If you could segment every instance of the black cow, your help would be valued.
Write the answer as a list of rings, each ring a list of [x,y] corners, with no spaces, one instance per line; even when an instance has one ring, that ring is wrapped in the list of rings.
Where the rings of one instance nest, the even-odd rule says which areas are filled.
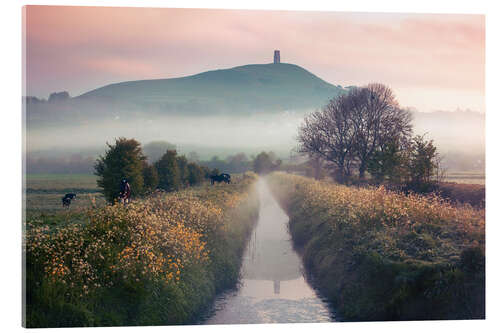
[[[221,177],[222,175],[225,179],[225,182],[229,184],[230,182],[231,184],[231,178],[230,174],[225,173],[221,173]]]
[[[231,178],[229,174],[223,173],[219,175],[214,175],[210,176],[212,186],[215,182],[221,183],[219,182],[225,182],[229,184],[231,182]]]
[[[76,194],[72,193],[67,193],[62,199],[63,208],[64,207],[69,207],[71,203],[71,200],[75,198],[76,196]]]

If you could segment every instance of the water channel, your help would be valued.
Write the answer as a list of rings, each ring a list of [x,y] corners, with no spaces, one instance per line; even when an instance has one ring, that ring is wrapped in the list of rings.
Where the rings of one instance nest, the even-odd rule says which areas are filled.
[[[304,277],[301,259],[292,246],[291,237],[288,231],[288,217],[271,193],[264,179],[260,178],[258,185],[260,204],[259,219],[244,255],[241,274],[241,280],[237,289],[220,295],[216,300],[213,309],[204,324],[243,324],[266,323],[297,323],[330,322],[335,321],[335,316],[329,309],[327,303],[319,297]]]

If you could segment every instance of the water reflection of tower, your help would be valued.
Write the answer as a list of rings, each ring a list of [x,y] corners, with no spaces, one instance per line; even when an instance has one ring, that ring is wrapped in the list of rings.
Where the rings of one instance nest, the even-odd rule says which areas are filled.
[[[274,290],[274,294],[280,294],[280,281],[278,280],[274,280],[273,283]]]
[[[256,257],[257,241],[257,236],[256,229],[255,227],[253,237],[251,237],[251,240],[249,246],[249,253],[248,257],[250,258],[250,262],[255,262]]]

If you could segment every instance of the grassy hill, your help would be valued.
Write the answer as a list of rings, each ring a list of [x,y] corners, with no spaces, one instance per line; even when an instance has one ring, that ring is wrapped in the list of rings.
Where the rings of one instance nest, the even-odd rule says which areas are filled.
[[[321,107],[330,98],[337,96],[345,90],[341,87],[330,84],[297,65],[283,63],[279,64],[258,64],[241,66],[229,69],[215,70],[181,78],[133,81],[111,84],[88,92],[76,98],[83,100],[89,99],[127,103],[143,106],[153,107],[165,111],[173,112],[177,111],[193,113],[215,112],[219,113],[247,111],[258,112]]]

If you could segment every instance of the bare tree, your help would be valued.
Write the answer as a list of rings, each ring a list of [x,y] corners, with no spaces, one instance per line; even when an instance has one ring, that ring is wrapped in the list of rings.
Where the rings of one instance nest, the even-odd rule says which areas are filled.
[[[367,166],[377,149],[381,149],[387,144],[396,140],[400,141],[405,140],[411,136],[412,129],[411,124],[411,116],[410,112],[399,107],[399,105],[391,89],[383,84],[374,83],[361,88],[355,88],[350,90],[347,100],[348,104],[347,107],[351,110],[351,114],[356,135],[356,148],[354,149],[357,159],[360,179],[364,179]]]
[[[411,134],[411,114],[406,110],[400,108],[391,89],[384,85],[375,83],[359,88],[352,88],[348,93],[330,101],[321,111],[317,111],[306,117],[299,130],[299,151],[308,154],[313,157],[318,157],[334,165],[338,172],[338,181],[345,182],[352,172],[352,168],[357,167],[360,179],[364,178],[369,163],[377,151],[395,140],[407,140]]]
[[[311,156],[309,163],[312,170],[312,174],[315,179],[318,180],[322,178],[323,176],[323,171],[322,167],[323,161],[320,157],[316,156]]]
[[[346,108],[347,96],[343,95],[331,101],[324,107],[322,111],[316,111],[305,118],[303,123],[299,129],[299,152],[308,154],[312,157],[318,157],[335,166],[337,170],[337,180],[344,183],[351,173],[351,168],[354,161],[354,154],[353,150],[356,142],[354,127],[350,113],[348,108]]]

